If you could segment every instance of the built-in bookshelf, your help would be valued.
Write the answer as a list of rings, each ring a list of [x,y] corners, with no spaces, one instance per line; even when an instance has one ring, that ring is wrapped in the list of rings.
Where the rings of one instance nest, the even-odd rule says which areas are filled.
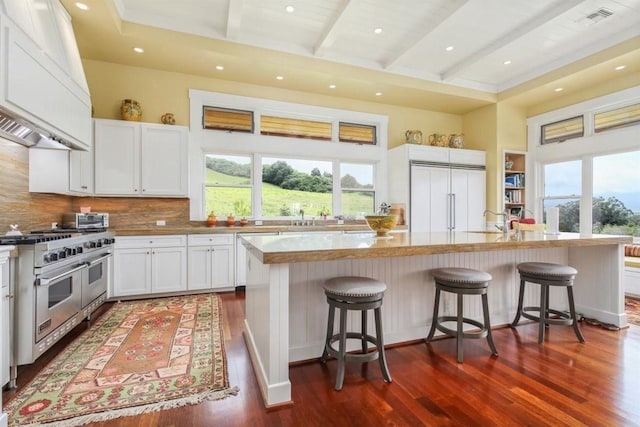
[[[504,188],[504,209],[508,211],[510,215],[521,216],[525,209],[525,187],[526,173],[525,169],[526,163],[526,154],[519,152],[509,152],[505,151],[504,156],[504,174],[503,178]]]

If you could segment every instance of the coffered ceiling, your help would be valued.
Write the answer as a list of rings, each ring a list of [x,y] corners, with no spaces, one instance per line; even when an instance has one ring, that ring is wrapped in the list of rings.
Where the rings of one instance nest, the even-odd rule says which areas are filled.
[[[564,93],[578,92],[593,85],[625,76],[640,79],[640,0],[212,0],[84,0],[90,9],[84,12],[75,6],[76,0],[63,0],[73,19],[81,54],[85,58],[135,65],[283,88],[459,113],[465,112],[500,99],[510,99],[526,107],[559,96],[554,90],[561,87]],[[133,46],[144,47],[144,54],[133,53]]]

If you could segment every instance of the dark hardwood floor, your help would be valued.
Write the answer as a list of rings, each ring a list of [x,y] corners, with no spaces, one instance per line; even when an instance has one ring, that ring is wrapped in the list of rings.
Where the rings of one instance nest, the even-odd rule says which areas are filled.
[[[333,391],[337,363],[331,361],[325,366],[318,361],[290,367],[294,405],[269,410],[264,409],[243,338],[244,297],[242,293],[226,293],[222,296],[225,313],[225,342],[231,384],[240,387],[239,395],[216,401],[89,425],[134,427],[157,426],[414,426],[636,426],[640,426],[640,327],[633,325],[620,331],[611,331],[581,322],[586,344],[578,344],[571,327],[552,326],[543,345],[537,345],[537,325],[531,324],[494,330],[494,338],[500,357],[492,358],[485,340],[466,340],[464,364],[455,363],[455,340],[443,339],[428,345],[422,342],[387,349],[388,364],[394,383],[384,384],[377,361],[364,365],[348,365],[342,392]],[[20,368],[19,386],[23,386],[71,339],[88,327],[84,324],[78,327],[56,348],[44,355],[35,364]],[[15,394],[11,391],[2,393],[4,403]]]

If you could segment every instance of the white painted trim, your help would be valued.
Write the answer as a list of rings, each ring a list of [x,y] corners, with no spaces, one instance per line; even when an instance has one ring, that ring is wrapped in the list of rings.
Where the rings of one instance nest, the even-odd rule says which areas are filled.
[[[204,178],[203,157],[204,153],[214,153],[236,155],[272,156],[309,158],[334,162],[371,163],[375,164],[375,177],[376,205],[388,200],[387,158],[388,116],[272,100],[189,89],[190,103],[190,220],[204,220]],[[338,142],[337,132],[333,132],[333,141],[324,141],[259,135],[259,122],[261,114],[271,114],[285,117],[329,121],[336,125],[339,121],[377,126],[377,144],[373,146],[343,143]],[[253,111],[256,125],[253,133],[227,132],[202,128],[202,110],[204,105]],[[254,195],[254,202],[259,199]]]

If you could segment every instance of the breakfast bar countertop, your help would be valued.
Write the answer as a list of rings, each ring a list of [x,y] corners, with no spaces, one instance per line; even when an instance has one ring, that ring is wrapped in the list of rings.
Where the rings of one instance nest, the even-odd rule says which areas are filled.
[[[244,236],[245,244],[263,264],[270,264],[323,261],[339,259],[360,259],[380,257],[388,257],[499,250],[606,245],[630,243],[633,239],[628,236],[600,235],[582,236],[577,233],[562,233],[558,235],[551,235],[540,232],[512,232],[506,237],[501,232],[408,233],[392,232],[389,237],[376,237],[373,232],[334,234],[325,234],[270,236]]]
[[[209,227],[205,226],[158,226],[127,228],[109,228],[118,236],[170,235],[188,234],[219,234],[242,233],[261,233],[302,232],[360,231],[365,232],[370,230],[366,223],[345,224],[339,225],[335,224],[325,225],[307,225],[303,226],[289,225],[270,225],[224,226]]]

